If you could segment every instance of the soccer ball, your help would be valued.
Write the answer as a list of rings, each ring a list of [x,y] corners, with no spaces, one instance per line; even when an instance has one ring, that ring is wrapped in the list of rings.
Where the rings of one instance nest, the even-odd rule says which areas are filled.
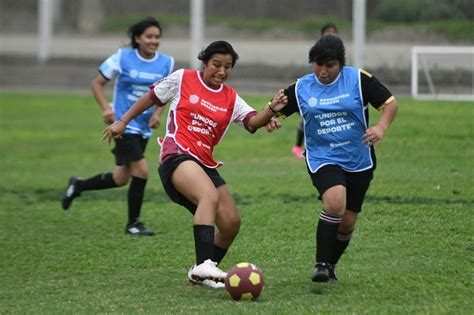
[[[230,296],[235,300],[254,300],[259,297],[263,289],[265,283],[265,279],[263,273],[256,265],[246,262],[242,262],[232,267],[227,273],[225,280],[225,287]]]

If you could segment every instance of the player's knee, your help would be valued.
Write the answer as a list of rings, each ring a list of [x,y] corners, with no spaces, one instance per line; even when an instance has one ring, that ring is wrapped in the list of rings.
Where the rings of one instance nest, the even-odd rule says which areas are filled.
[[[135,177],[144,178],[148,178],[148,169],[145,167],[135,167],[131,169],[131,175]]]
[[[145,170],[141,171],[138,171],[133,173],[132,175],[135,177],[147,179],[148,177],[148,172]]]
[[[355,222],[346,222],[342,221],[339,227],[339,232],[345,234],[349,233],[353,231],[355,226]]]
[[[116,182],[117,186],[120,187],[127,185],[129,181],[128,179],[124,179],[122,180],[118,180],[120,181]]]
[[[113,179],[115,184],[119,187],[127,185],[129,181],[130,177],[128,176],[116,176],[114,175]]]
[[[324,208],[328,213],[338,215],[343,215],[345,211],[346,207],[346,189],[343,185],[338,185],[332,187],[325,191],[322,197],[324,205]]]
[[[198,202],[201,205],[205,205],[205,206],[213,209],[217,209],[219,202],[219,196],[217,190],[213,189],[215,190],[212,190],[206,191],[206,193],[202,195]]]
[[[240,229],[241,224],[241,220],[239,215],[237,214],[238,215],[234,215],[226,217],[224,224],[221,225],[223,226],[218,227],[223,236],[229,239],[234,239],[235,237],[238,233]]]
[[[346,210],[346,211],[339,227],[339,231],[343,233],[348,233],[354,230],[354,228],[356,224],[358,214],[355,212],[348,210]]]
[[[345,211],[345,203],[340,200],[330,200],[324,203],[325,211],[330,214],[339,215],[343,215]]]
[[[241,219],[239,215],[234,215],[236,216],[232,216],[229,221],[230,229],[231,233],[234,235],[238,234],[238,233],[240,229],[241,223]]]

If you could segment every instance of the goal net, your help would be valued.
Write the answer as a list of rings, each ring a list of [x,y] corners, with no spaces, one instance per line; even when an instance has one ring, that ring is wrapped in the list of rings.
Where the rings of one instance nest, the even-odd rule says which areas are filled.
[[[459,100],[474,101],[474,46],[465,47],[445,46],[413,46],[411,52],[411,93],[413,98],[418,99]]]

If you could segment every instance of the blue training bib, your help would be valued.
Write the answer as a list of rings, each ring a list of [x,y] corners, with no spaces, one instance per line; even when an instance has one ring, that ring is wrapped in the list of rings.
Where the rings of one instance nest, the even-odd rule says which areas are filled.
[[[296,95],[301,116],[304,120],[304,131],[305,137],[306,159],[309,169],[314,173],[322,166],[330,164],[338,165],[347,171],[359,172],[372,168],[373,164],[369,146],[361,141],[367,127],[367,124],[362,96],[360,80],[360,69],[351,67],[343,67],[337,78],[330,84],[321,84],[315,74],[311,73],[300,78],[296,84]]]
[[[172,57],[156,52],[155,57],[151,59],[146,59],[140,56],[137,49],[128,48],[124,48],[104,61],[98,69],[108,80],[118,76],[115,83],[113,102],[113,110],[119,120],[135,102],[143,95],[149,91],[149,86],[165,77],[173,71],[174,61]],[[153,113],[153,107],[151,107],[128,123],[125,134],[137,134],[141,135],[145,138],[149,138],[152,134],[151,130],[148,126],[149,119]]]

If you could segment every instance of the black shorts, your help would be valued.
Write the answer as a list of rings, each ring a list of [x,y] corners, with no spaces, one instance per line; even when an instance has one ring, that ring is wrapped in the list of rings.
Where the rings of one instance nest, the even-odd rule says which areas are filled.
[[[316,173],[312,173],[308,170],[313,183],[320,195],[318,198],[321,199],[321,197],[327,189],[337,185],[342,185],[346,187],[346,209],[356,212],[361,212],[364,199],[369,187],[370,183],[373,178],[373,169],[360,172],[349,172],[336,165],[325,165],[319,169]]]
[[[115,143],[115,147],[110,151],[115,155],[116,165],[127,165],[131,162],[140,160],[144,158],[144,152],[148,142],[148,138],[144,138],[140,135],[128,134],[124,134],[120,139],[114,139]]]
[[[171,178],[174,171],[178,166],[178,165],[187,160],[195,161],[204,170],[211,180],[216,188],[226,184],[224,180],[220,175],[216,169],[206,167],[203,164],[193,157],[187,155],[182,154],[178,155],[174,155],[167,159],[159,166],[158,171],[164,189],[172,201],[187,208],[189,212],[191,212],[194,216],[197,206],[180,193],[176,189],[172,183]]]

